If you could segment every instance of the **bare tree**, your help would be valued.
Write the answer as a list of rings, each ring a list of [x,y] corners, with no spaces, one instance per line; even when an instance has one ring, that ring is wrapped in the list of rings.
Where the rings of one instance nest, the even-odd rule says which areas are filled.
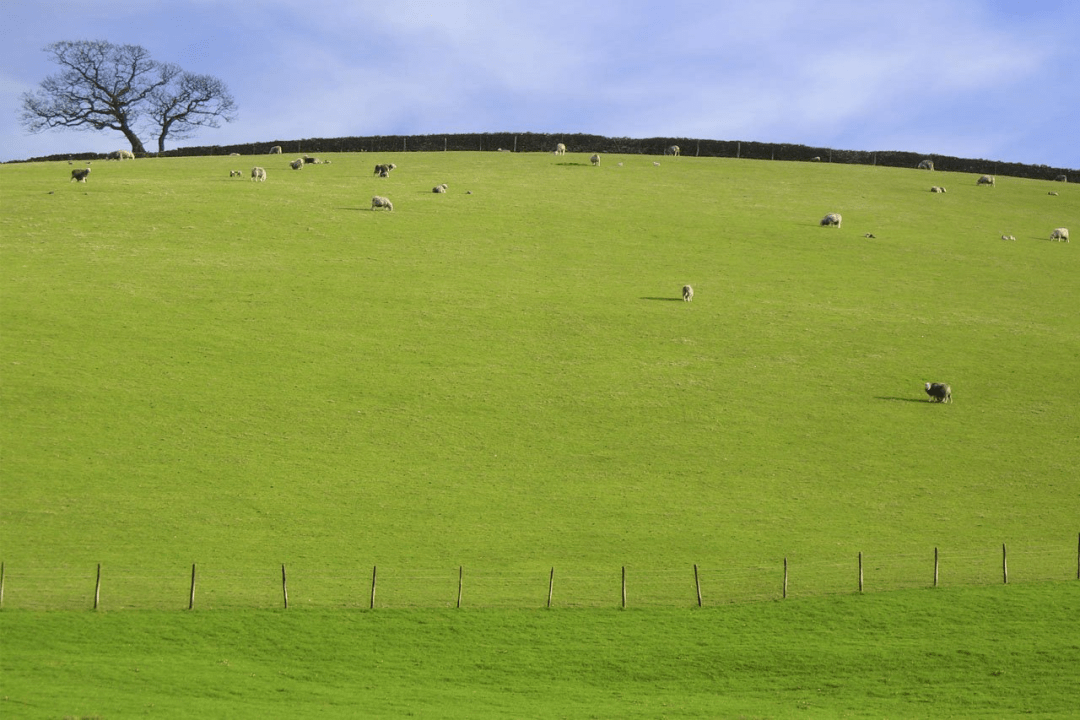
[[[166,86],[156,88],[149,97],[148,115],[158,130],[158,151],[163,153],[166,138],[170,136],[176,139],[189,138],[201,127],[220,127],[219,120],[230,122],[235,119],[235,102],[223,81],[212,76],[195,74],[181,71],[174,76],[174,81]]]
[[[134,153],[146,153],[136,130],[148,123],[160,130],[159,150],[163,149],[165,139],[171,132],[186,138],[199,126],[218,127],[217,118],[231,120],[235,104],[224,83],[210,76],[186,74],[178,65],[154,61],[145,48],[135,45],[115,45],[106,41],[63,41],[51,44],[44,49],[63,70],[42,81],[38,91],[23,93],[21,122],[32,133],[60,127],[81,130],[113,130],[124,134]]]

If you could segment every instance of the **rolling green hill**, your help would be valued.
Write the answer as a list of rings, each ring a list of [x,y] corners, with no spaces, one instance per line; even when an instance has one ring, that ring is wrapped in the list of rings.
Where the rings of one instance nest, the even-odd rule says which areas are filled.
[[[1080,457],[1080,266],[1073,245],[1048,241],[1055,226],[1080,227],[1080,196],[1074,185],[1000,177],[995,188],[976,187],[975,176],[890,168],[682,157],[606,156],[593,168],[586,157],[493,152],[326,155],[333,163],[289,170],[290,156],[187,158],[94,163],[87,183],[69,183],[67,162],[0,166],[0,378],[2,382],[0,556],[5,564],[4,623],[15,628],[54,621],[8,610],[87,609],[102,564],[101,609],[186,609],[192,564],[198,564],[197,608],[253,611],[281,606],[281,564],[288,566],[290,608],[367,608],[376,564],[379,608],[442,608],[455,606],[462,567],[465,606],[513,614],[545,606],[553,568],[554,608],[619,607],[621,567],[627,569],[628,605],[684,628],[676,609],[696,606],[693,565],[699,565],[704,606],[780,597],[784,558],[790,562],[789,596],[800,600],[855,591],[858,553],[863,553],[867,591],[926,587],[932,580],[934,548],[940,548],[943,586],[1000,584],[1002,544],[1009,547],[1010,582],[1063,581],[1076,577]],[[927,403],[927,381],[951,383],[953,404]],[[394,212],[370,210],[374,193],[393,199]],[[826,211],[844,214],[840,229],[818,226]],[[375,162],[398,164],[388,179],[371,175]],[[265,184],[245,177],[254,162],[268,169]],[[695,286],[694,302],[680,302],[684,283]]]

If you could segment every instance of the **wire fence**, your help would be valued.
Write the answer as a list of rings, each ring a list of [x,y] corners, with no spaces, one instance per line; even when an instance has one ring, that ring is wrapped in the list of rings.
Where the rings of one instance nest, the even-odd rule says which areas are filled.
[[[882,555],[853,553],[846,559],[816,560],[784,558],[776,562],[736,568],[705,564],[673,568],[637,565],[595,568],[582,566],[505,569],[460,566],[451,568],[367,566],[349,570],[272,563],[247,570],[204,564],[167,568],[117,564],[80,566],[0,563],[0,609],[59,610],[342,608],[489,608],[493,609],[634,607],[639,608],[707,606],[838,594],[875,592],[941,586],[966,586],[1080,579],[1080,537],[1076,547],[1038,546],[983,548],[953,552],[936,548],[924,553]]]

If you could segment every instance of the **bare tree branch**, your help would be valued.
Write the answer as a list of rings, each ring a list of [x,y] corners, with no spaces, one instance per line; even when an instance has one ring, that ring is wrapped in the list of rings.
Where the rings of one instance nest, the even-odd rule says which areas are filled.
[[[150,124],[158,135],[159,150],[163,150],[166,136],[188,137],[199,127],[218,127],[218,119],[232,121],[236,105],[223,82],[211,76],[186,73],[178,65],[154,61],[146,49],[136,45],[117,45],[104,41],[63,41],[48,45],[45,50],[60,67],[62,72],[43,79],[37,91],[23,93],[20,120],[26,129],[34,133],[56,128],[95,131],[111,130],[122,133],[130,143],[133,153],[146,152],[136,130],[141,125]]]

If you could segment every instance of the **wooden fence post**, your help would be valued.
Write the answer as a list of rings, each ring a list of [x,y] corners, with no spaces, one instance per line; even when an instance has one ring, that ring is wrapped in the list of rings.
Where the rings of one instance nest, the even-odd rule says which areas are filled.
[[[288,610],[288,595],[287,588],[286,567],[284,562],[281,567],[283,596],[284,609]]]
[[[939,552],[937,547],[935,547],[934,552],[934,572],[933,585],[935,588],[938,587],[939,581]]]
[[[192,567],[191,582],[189,600],[189,610],[193,609],[195,596],[196,578],[196,564],[193,563]]]
[[[462,596],[463,582],[463,566],[459,566],[459,579],[457,597],[457,608],[461,607]]]
[[[97,574],[95,587],[94,604],[94,610],[98,610],[99,606],[100,595],[101,579],[101,563],[97,563]]]
[[[553,590],[554,566],[551,569],[549,580],[549,589],[547,601],[547,608],[551,609]]]
[[[697,603],[699,607],[702,607],[702,597],[697,564],[694,564],[694,572],[695,582],[697,597]]]
[[[376,589],[377,569],[377,564],[373,568],[371,589],[370,604],[370,609],[374,609]]]
[[[859,592],[862,593],[864,589],[863,557],[861,550],[858,555],[859,584]]]
[[[622,591],[621,589],[622,600],[621,605],[624,610],[626,606],[626,570],[625,566],[622,566]]]
[[[784,558],[783,592],[782,595],[783,599],[786,599],[788,594],[788,560],[786,556]]]
[[[1004,585],[1008,583],[1007,551],[1006,545],[1007,544],[1003,543],[1002,552],[1002,561],[1003,581]]]

